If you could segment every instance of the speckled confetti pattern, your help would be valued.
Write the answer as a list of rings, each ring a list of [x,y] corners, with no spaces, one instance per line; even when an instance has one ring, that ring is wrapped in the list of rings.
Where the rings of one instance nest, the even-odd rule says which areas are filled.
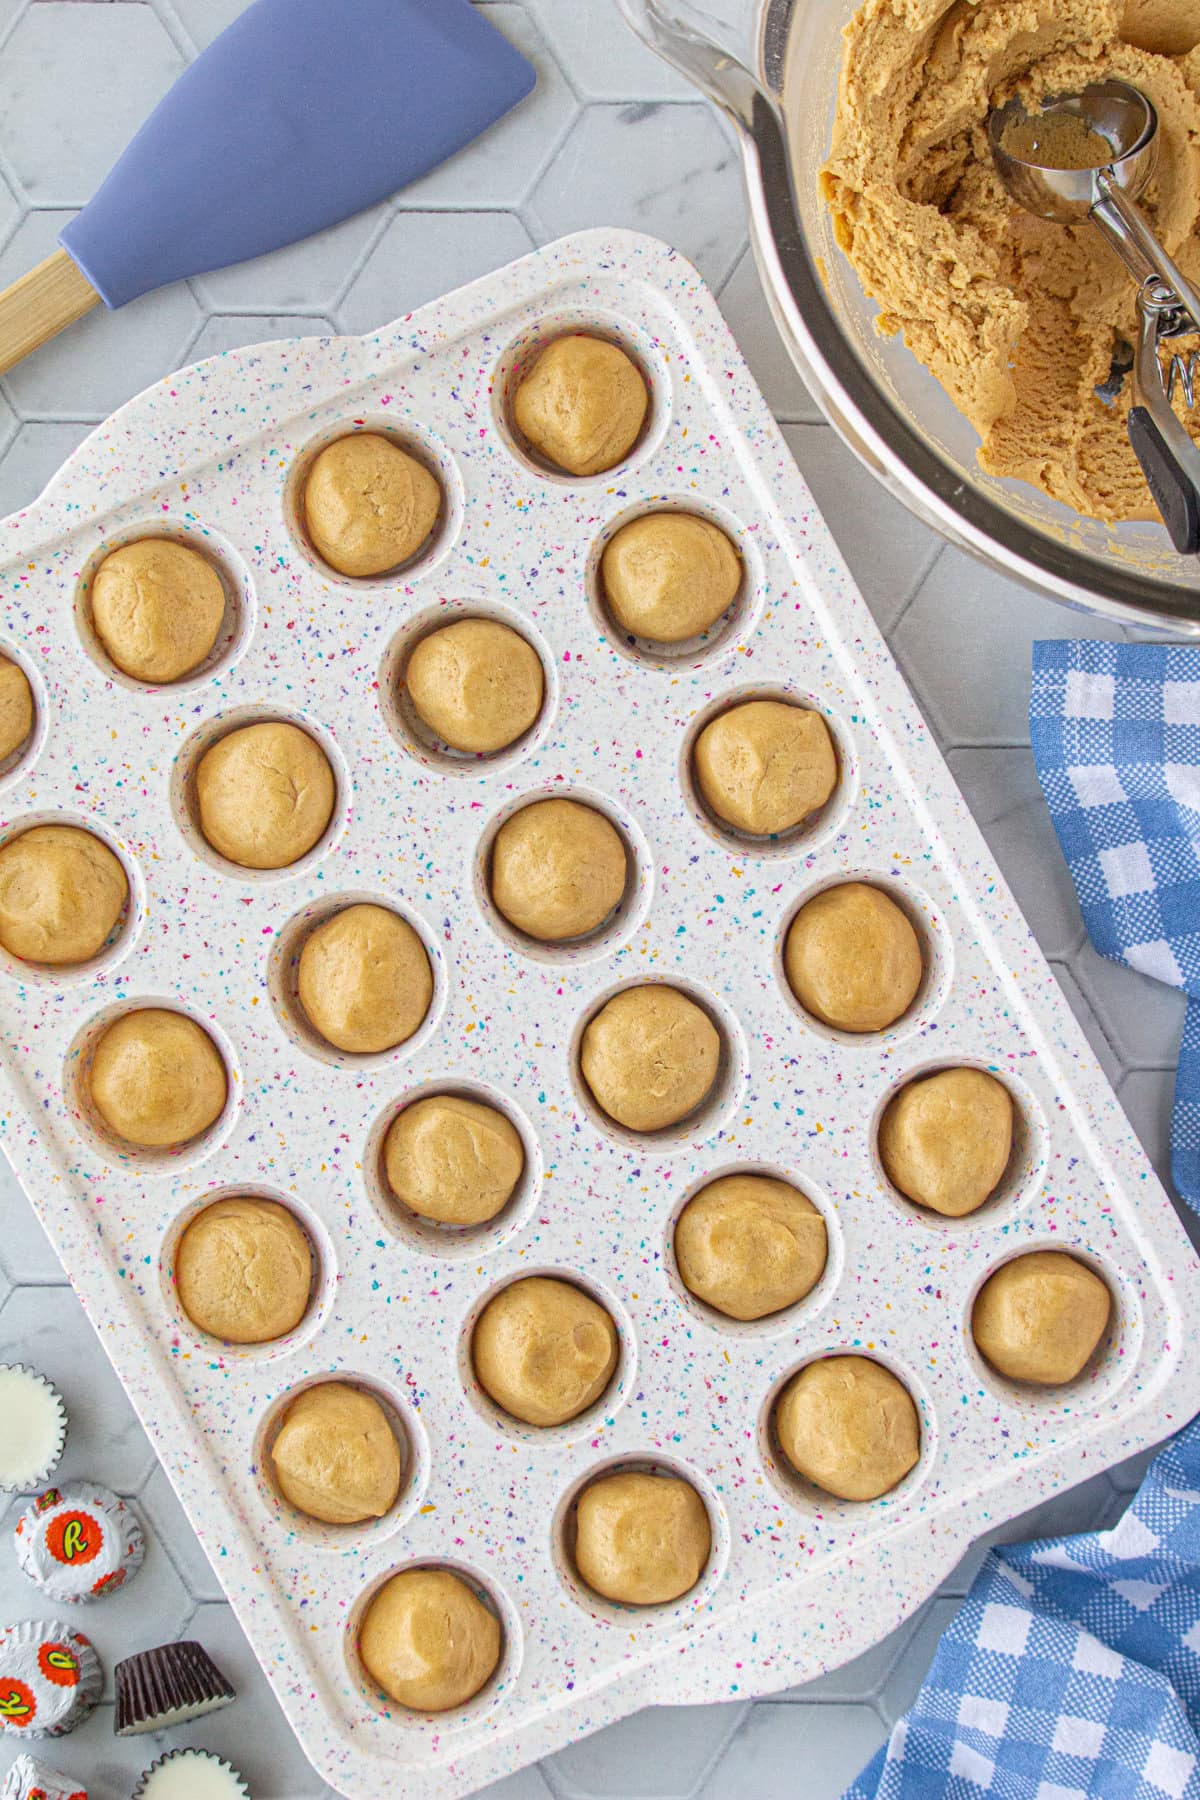
[[[746,1697],[807,1678],[873,1643],[935,1586],[975,1533],[1163,1435],[1200,1406],[1196,1264],[1172,1211],[960,800],[712,302],[691,266],[648,238],[592,232],[555,245],[368,338],[289,342],[212,358],[147,391],[91,436],[33,507],[1,525],[2,648],[34,675],[42,716],[32,747],[1,775],[4,835],[40,818],[73,818],[104,834],[131,871],[131,913],[94,967],[63,975],[0,963],[4,1146],[58,1248],[310,1757],[346,1795],[459,1795],[646,1702]],[[673,1217],[698,1184],[736,1166],[793,1178],[825,1213],[832,1251],[825,1278],[799,1308],[754,1326],[720,1321],[682,1293],[668,1253]],[[463,1334],[496,1283],[532,1271],[564,1271],[608,1303],[623,1333],[621,1366],[602,1406],[570,1426],[540,1433],[499,1422],[470,1381]],[[637,868],[619,916],[592,944],[553,955],[500,927],[487,905],[480,861],[494,827],[521,798],[545,793],[590,796],[625,831]],[[781,1472],[770,1445],[770,1401],[785,1377],[814,1354],[867,1351],[903,1375],[923,1415],[922,1462],[895,1494],[867,1507],[825,1501]],[[239,1353],[198,1337],[175,1305],[170,1268],[178,1231],[204,1202],[223,1191],[277,1196],[308,1226],[322,1267],[308,1317],[291,1340]],[[327,746],[341,790],[328,837],[292,870],[256,876],[224,865],[197,837],[188,788],[197,753],[228,724],[263,715],[298,719]],[[615,986],[646,979],[676,981],[703,1000],[724,1032],[724,1056],[714,1102],[673,1136],[642,1142],[600,1124],[572,1068],[580,1025]],[[843,781],[825,812],[797,839],[764,847],[724,839],[690,792],[686,748],[712,709],[745,692],[786,693],[823,710],[839,744]],[[875,879],[905,903],[925,942],[929,975],[910,1016],[881,1036],[852,1040],[803,1018],[781,982],[778,942],[801,897],[848,875]],[[507,1649],[497,1680],[463,1712],[428,1721],[385,1707],[357,1670],[353,1631],[366,1597],[396,1566],[432,1560],[466,1570],[502,1615]],[[295,526],[298,477],[320,443],[358,424],[395,432],[441,470],[448,506],[432,550],[400,578],[351,584],[320,569]],[[698,1484],[713,1517],[714,1558],[698,1589],[675,1607],[630,1612],[587,1599],[565,1556],[571,1498],[587,1475],[613,1460],[678,1469]],[[294,959],[305,930],[340,903],[368,896],[396,905],[424,936],[436,973],[431,1019],[400,1052],[355,1060],[318,1045],[294,1014]],[[873,1148],[874,1122],[889,1093],[914,1072],[966,1060],[1009,1084],[1021,1121],[1013,1163],[997,1197],[972,1220],[931,1222],[888,1191]],[[177,688],[148,692],[109,670],[86,622],[86,575],[104,549],[152,528],[206,545],[229,585],[227,629],[209,670]],[[686,654],[667,659],[613,637],[594,588],[597,548],[619,521],[663,501],[702,509],[738,537],[748,577],[732,617]],[[99,1133],[80,1090],[99,1025],[146,1001],[187,1009],[214,1032],[233,1076],[227,1114],[184,1154],[125,1154]],[[605,330],[638,354],[654,388],[651,424],[627,466],[591,481],[550,477],[522,455],[504,420],[512,370],[539,340],[570,326]],[[288,1514],[261,1475],[262,1448],[295,1388],[331,1372],[362,1381],[390,1405],[407,1444],[406,1486],[391,1516],[342,1532]],[[416,633],[464,610],[518,622],[545,660],[548,705],[526,741],[493,762],[465,764],[417,733],[394,678]],[[1001,1259],[1041,1245],[1071,1248],[1103,1270],[1117,1300],[1115,1328],[1094,1368],[1058,1395],[1024,1395],[984,1371],[963,1329],[974,1291]],[[493,1098],[525,1136],[527,1177],[501,1218],[467,1237],[399,1220],[379,1182],[378,1144],[402,1099],[442,1087]]]

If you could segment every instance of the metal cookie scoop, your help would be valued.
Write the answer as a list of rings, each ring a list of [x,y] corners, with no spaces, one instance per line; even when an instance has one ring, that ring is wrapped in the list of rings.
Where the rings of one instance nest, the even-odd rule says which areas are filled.
[[[1035,215],[1066,225],[1091,221],[1106,237],[1138,285],[1139,339],[1132,366],[1133,403],[1128,420],[1130,441],[1174,545],[1181,552],[1200,552],[1200,450],[1173,410],[1170,400],[1178,387],[1191,407],[1200,381],[1200,353],[1163,355],[1161,346],[1171,338],[1200,332],[1200,295],[1156,239],[1135,202],[1155,171],[1158,155],[1158,116],[1142,92],[1123,82],[1110,80],[1085,87],[1080,93],[1047,98],[1038,113],[1028,114],[1019,98],[990,113],[987,132],[994,161],[1006,189],[1021,206]]]

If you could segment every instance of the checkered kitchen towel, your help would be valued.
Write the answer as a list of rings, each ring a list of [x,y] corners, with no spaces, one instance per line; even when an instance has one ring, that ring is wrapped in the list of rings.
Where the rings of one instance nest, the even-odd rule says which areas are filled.
[[[1200,1425],[1197,1419],[1159,1454],[1123,1521],[1114,1530],[993,1550],[941,1645],[915,1705],[846,1796],[851,1800],[1142,1800],[1200,1800]],[[1173,1176],[1182,1195],[1200,1211],[1200,650],[1174,646],[1061,641],[1035,644],[1030,736],[1040,779],[1093,944],[1103,953],[1190,994],[1177,1077],[1172,1143]]]

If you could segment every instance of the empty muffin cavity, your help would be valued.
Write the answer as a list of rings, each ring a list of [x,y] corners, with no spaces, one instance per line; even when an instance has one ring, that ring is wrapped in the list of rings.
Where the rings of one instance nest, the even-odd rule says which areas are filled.
[[[302,554],[325,578],[363,589],[404,583],[432,570],[441,562],[461,527],[463,498],[461,478],[447,448],[428,430],[399,425],[388,414],[370,414],[333,422],[305,445],[292,460],[285,490],[285,510],[290,530]],[[354,504],[367,479],[383,483],[393,502],[390,511]]]

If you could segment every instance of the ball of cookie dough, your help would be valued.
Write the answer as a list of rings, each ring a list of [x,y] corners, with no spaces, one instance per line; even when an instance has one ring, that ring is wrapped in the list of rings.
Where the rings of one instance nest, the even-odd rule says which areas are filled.
[[[571,1420],[601,1397],[617,1365],[618,1343],[616,1330],[608,1311],[571,1282],[545,1277],[530,1277],[508,1284],[486,1305],[475,1326],[470,1347],[475,1374],[481,1386],[500,1408],[519,1420],[538,1427],[550,1427]]]
[[[182,1145],[202,1133],[219,1118],[228,1096],[225,1065],[212,1039],[193,1019],[168,1009],[146,1008],[124,1014],[106,1028],[95,1047],[87,1082],[93,1104],[113,1133],[123,1141],[148,1149]]]
[[[857,1355],[835,1355],[809,1364],[792,1379],[776,1407],[775,1420],[779,1442],[789,1462],[801,1476],[835,1497],[856,1501],[873,1500],[892,1490],[917,1463],[920,1451],[920,1425],[916,1407],[904,1384],[878,1363]]]
[[[602,813],[590,806],[569,799],[549,799],[528,804],[505,821],[495,837],[491,854],[490,889],[499,912],[518,929],[537,940],[557,942],[580,937],[597,929],[621,902],[627,882],[627,856],[622,836]]]
[[[417,643],[408,661],[403,680],[417,714],[434,735],[453,749],[472,754],[492,754],[517,741],[536,721],[543,703],[544,681],[541,660],[530,644],[517,631],[493,620],[469,617],[431,632]]]
[[[175,1257],[175,1279],[180,1305],[198,1330],[231,1344],[256,1344],[279,1339],[297,1328],[308,1308],[313,1280],[313,1255],[309,1238],[292,1213],[277,1202],[249,1196],[215,1200],[194,1218],[181,1235]]]
[[[403,1570],[389,1579],[370,1602],[360,1627],[359,1652],[366,1670],[383,1691],[400,1704],[418,1712],[442,1712],[464,1705],[488,1683],[498,1666],[502,1647],[499,1620],[460,1577],[446,1569],[419,1568]]]
[[[733,1175],[718,1178],[699,1191],[681,1211],[674,1232],[674,1251],[680,1278],[691,1293],[726,1316],[745,1321],[767,1316],[796,1303],[810,1292],[824,1271],[827,1255],[827,1234],[823,1218],[807,1197],[789,1183],[762,1175]]]
[[[711,1551],[711,1527],[705,1504],[691,1483],[677,1477],[628,1471],[598,1478],[583,1490],[576,1507],[575,1565],[584,1582],[596,1593],[614,1602],[631,1605],[665,1604],[677,1599],[693,1588],[703,1573]]]
[[[279,1491],[292,1506],[314,1519],[333,1524],[352,1524],[383,1516],[392,1507],[401,1486],[401,1461],[397,1442],[384,1409],[371,1394],[342,1382],[326,1381],[303,1390],[289,1406],[268,1452]]]
[[[285,721],[271,720],[235,729],[215,742],[200,759],[194,778],[201,831],[214,850],[239,866],[255,869],[280,869],[295,862],[320,840],[332,815],[336,791],[332,769],[322,749],[307,732]]]
[[[34,720],[34,705],[32,689],[24,672],[18,664],[0,655],[0,761],[6,759],[26,741],[32,731]]]
[[[733,603],[742,582],[742,562],[727,534],[709,521],[689,513],[662,511],[641,516],[617,530],[601,555],[600,583],[611,614],[624,630],[634,636],[661,643],[679,643],[705,633]]]
[[[96,835],[75,826],[46,825],[30,828],[0,847],[0,943],[10,954],[24,961],[60,966],[86,962],[103,950],[128,900],[128,881],[119,859]]]
[[[787,933],[784,955],[785,972],[792,991],[805,1010],[832,1027],[855,1033],[881,1031],[898,1020],[911,1006],[923,977],[923,958],[917,934],[903,910],[878,888],[861,882],[848,882],[820,891],[798,911]]]
[[[974,1211],[988,1199],[1004,1175],[1012,1150],[1013,1104],[1006,1086],[982,1070],[958,1066],[909,1082],[889,1104],[879,1124],[879,1154],[889,1178],[898,1189],[915,1202],[947,1217],[962,1217]]]
[[[819,714],[809,709],[772,700],[745,702],[718,715],[700,732],[692,756],[700,793],[717,817],[737,830],[757,836],[775,836],[791,830],[827,802],[838,780],[837,759],[829,729]]]
[[[680,991],[661,982],[624,989],[607,1002],[589,1023],[582,1038],[581,1067],[588,1086],[603,1111],[627,1129],[645,1133],[664,1129],[687,1117],[709,1095],[718,1071],[721,1037],[705,1010]]]
[[[415,1213],[438,1223],[474,1227],[495,1217],[511,1199],[525,1167],[522,1139],[508,1117],[492,1106],[449,1094],[439,1094],[419,1100],[401,1110],[387,1132],[384,1148],[384,1164],[388,1185],[397,1199]]]
[[[1003,1264],[989,1277],[977,1296],[972,1313],[972,1333],[979,1351],[998,1372],[1014,1380],[1049,1386],[1071,1382],[1089,1362],[1109,1324],[1112,1298],[1104,1281],[1082,1262],[1063,1251],[1041,1251],[1025,1254]]]
[[[585,334],[570,334],[555,339],[540,354],[518,385],[512,405],[517,426],[533,449],[549,463],[574,475],[593,475],[613,467],[627,456],[641,432],[649,402],[645,381],[635,363],[622,349],[606,340]]]
[[[297,979],[299,998],[305,1014],[318,1033],[338,1049],[355,1054],[378,1053],[403,1043],[415,1033],[427,1015],[433,994],[433,975],[425,948],[413,927],[391,910],[368,902],[347,907],[315,928],[305,941],[299,960]]]
[[[151,537],[130,543],[110,553],[96,570],[89,589],[93,628],[115,666],[136,679],[156,684],[178,681],[203,662],[217,641],[227,602],[222,582],[206,556],[172,539]]]
[[[412,558],[432,534],[443,502],[440,485],[424,464],[383,435],[356,431],[333,441],[317,455],[309,470],[304,489],[304,513],[308,533],[318,554],[334,570],[349,577],[364,578],[387,573]]]

